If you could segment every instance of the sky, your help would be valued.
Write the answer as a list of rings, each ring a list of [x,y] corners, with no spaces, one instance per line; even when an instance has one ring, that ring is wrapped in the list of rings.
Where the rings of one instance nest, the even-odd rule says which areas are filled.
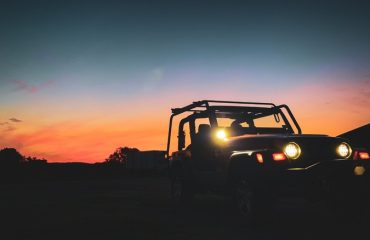
[[[2,1],[0,12],[0,148],[15,147],[24,155],[45,158],[52,162],[101,162],[119,146],[137,147],[141,150],[165,149],[170,107],[180,107],[197,100],[212,99],[271,102],[289,105],[299,122],[304,133],[320,133],[334,136],[369,123],[370,117],[370,1],[191,1],[55,1]]]

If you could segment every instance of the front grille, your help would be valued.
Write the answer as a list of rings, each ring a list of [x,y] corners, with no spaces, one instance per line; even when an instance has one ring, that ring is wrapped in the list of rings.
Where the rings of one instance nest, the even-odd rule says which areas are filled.
[[[301,148],[301,156],[297,159],[292,161],[293,167],[306,167],[314,164],[318,162],[328,161],[339,158],[336,152],[336,148],[339,143],[338,143],[331,138],[315,138],[311,139],[303,139],[295,141]]]

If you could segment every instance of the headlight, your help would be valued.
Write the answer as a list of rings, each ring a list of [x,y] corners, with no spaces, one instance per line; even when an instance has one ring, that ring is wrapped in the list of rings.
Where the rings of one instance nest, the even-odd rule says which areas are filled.
[[[352,150],[348,143],[342,142],[344,143],[339,144],[337,148],[337,153],[340,157],[345,158],[351,157],[350,156],[352,152]]]
[[[301,150],[298,144],[297,144],[293,142],[289,142],[284,148],[284,152],[287,157],[291,159],[296,159],[300,156],[301,152]]]

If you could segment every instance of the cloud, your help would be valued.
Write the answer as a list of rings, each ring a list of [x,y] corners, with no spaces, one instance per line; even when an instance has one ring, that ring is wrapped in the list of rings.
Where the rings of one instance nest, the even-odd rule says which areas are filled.
[[[17,128],[13,125],[24,121],[21,120],[16,118],[10,118],[9,121],[11,122],[0,122],[0,129],[3,133],[7,132],[11,132],[17,130]]]
[[[17,123],[24,122],[22,120],[15,118],[10,118],[9,120],[15,123]]]
[[[0,130],[3,132],[10,132],[16,130],[16,128],[9,123],[7,122],[3,122],[1,123],[0,124],[0,128],[1,126]]]
[[[14,130],[18,129],[13,126],[9,125],[2,131],[7,132],[16,131]]]
[[[14,80],[15,90],[20,91],[21,91],[33,94],[39,92],[39,91],[48,87],[54,82],[52,81],[48,81],[38,85],[30,84],[25,81],[21,80],[16,80],[15,82]]]

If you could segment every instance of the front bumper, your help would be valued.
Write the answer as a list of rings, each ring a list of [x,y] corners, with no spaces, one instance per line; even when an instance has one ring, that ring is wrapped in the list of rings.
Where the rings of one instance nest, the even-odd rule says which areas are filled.
[[[310,198],[317,198],[325,196],[334,192],[354,192],[358,194],[370,196],[370,161],[354,160],[332,160],[328,161],[323,161],[304,168],[300,168],[278,167],[270,172],[270,176],[268,179],[269,190],[280,196],[286,196],[297,195],[306,196]]]

